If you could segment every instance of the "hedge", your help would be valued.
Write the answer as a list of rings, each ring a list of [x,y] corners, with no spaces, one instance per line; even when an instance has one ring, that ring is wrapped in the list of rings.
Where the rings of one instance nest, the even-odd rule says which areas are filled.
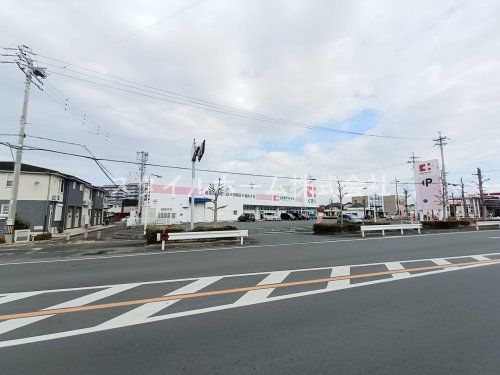
[[[146,230],[146,236],[145,234],[146,243],[148,244],[152,244],[157,242],[157,233],[162,233],[163,229],[170,233],[179,232],[184,232],[185,230],[182,226],[176,225],[167,225],[165,226],[148,226]]]
[[[226,225],[224,226],[199,226],[194,228],[193,230],[194,232],[209,231],[222,231],[237,230],[239,229],[235,226],[230,225]]]
[[[188,231],[184,227],[177,225],[166,225],[164,226],[155,226],[147,227],[145,239],[147,244],[157,243],[157,233],[162,233],[163,229],[167,231],[167,233],[183,232]],[[194,232],[211,231],[217,231],[238,230],[238,228],[230,225],[224,226],[198,226],[193,229]]]
[[[45,233],[40,233],[35,235],[34,238],[35,241],[44,240],[50,240],[52,238],[52,234],[49,232],[43,232]]]
[[[434,221],[422,221],[421,223],[423,228],[428,229],[453,229],[470,226],[471,222],[472,221],[466,220],[438,220]]]
[[[313,225],[313,232],[316,234],[325,234],[348,233],[352,233],[359,232],[361,224],[351,223],[344,223],[344,225],[336,224],[332,224],[318,223]]]

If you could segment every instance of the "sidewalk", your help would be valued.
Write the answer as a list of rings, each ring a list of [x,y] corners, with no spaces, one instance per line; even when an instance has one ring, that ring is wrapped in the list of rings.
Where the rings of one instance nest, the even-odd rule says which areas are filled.
[[[116,224],[112,224],[108,225],[101,225],[93,226],[89,228],[77,228],[67,229],[62,233],[54,234],[51,238],[56,239],[65,238],[68,233],[70,237],[71,237],[83,234],[86,232],[89,233],[94,232],[105,229],[112,228],[116,226]]]

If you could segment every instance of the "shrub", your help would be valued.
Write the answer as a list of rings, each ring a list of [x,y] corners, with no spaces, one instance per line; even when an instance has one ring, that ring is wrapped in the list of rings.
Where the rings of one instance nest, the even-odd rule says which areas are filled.
[[[422,227],[426,229],[454,229],[463,227],[467,227],[472,223],[468,220],[437,220],[435,221],[422,221]]]
[[[23,221],[23,220],[16,217],[15,221],[14,222],[14,228],[15,230],[19,230],[30,229],[30,223]]]
[[[344,225],[336,224],[330,224],[318,223],[313,225],[313,232],[316,234],[325,234],[348,233],[354,233],[360,231],[360,224],[350,223],[344,223]]]
[[[222,231],[237,230],[239,229],[235,226],[230,225],[220,226],[213,226],[207,225],[209,226],[199,226],[194,228],[193,231],[193,232],[212,231]]]
[[[4,237],[1,237],[0,235],[0,244],[4,244],[5,242],[5,241]]]
[[[169,233],[178,232],[184,232],[185,230],[184,228],[178,225],[166,225],[164,226],[152,226],[148,227],[147,226],[145,239],[147,244],[152,244],[157,242],[157,233],[162,233],[163,230],[165,230]]]
[[[40,233],[35,235],[34,238],[35,241],[44,240],[50,240],[52,238],[52,234],[48,232],[43,232],[45,233]]]

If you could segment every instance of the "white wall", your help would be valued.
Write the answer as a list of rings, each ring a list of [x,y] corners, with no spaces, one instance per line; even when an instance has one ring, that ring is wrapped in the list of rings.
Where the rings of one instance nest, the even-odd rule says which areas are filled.
[[[50,201],[53,196],[59,197],[58,201],[62,203],[63,197],[63,193],[59,191],[59,185],[61,178],[53,175],[34,173],[29,173],[23,172],[20,177],[18,200],[47,200],[47,196]],[[0,172],[0,200],[11,200],[12,187],[6,187],[7,175],[11,173]]]

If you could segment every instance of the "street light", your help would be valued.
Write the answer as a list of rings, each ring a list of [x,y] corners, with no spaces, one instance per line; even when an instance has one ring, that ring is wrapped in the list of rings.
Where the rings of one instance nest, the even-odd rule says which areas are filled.
[[[146,233],[147,223],[149,213],[148,212],[149,204],[150,204],[151,184],[151,176],[157,177],[158,178],[162,178],[162,176],[154,174],[149,174],[148,177],[147,197],[147,200],[142,200],[147,202],[146,206],[144,220],[144,225],[143,234],[145,237]]]

